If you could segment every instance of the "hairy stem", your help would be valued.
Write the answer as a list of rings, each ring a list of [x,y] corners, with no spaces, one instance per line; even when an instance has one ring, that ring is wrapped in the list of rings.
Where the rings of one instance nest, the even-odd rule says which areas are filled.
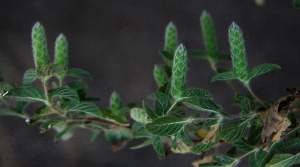
[[[249,85],[249,83],[247,83],[245,84],[248,90],[255,99],[257,101],[263,105],[264,107],[268,109],[269,107],[266,105],[254,94]]]
[[[63,115],[63,113],[52,105],[49,97],[47,86],[46,81],[47,83],[47,79],[44,79],[42,80],[43,84],[44,90],[47,100],[46,105],[50,106],[52,108],[56,111],[58,112],[56,113],[60,113],[58,114]]]
[[[97,119],[94,119],[86,117],[87,118],[72,118],[68,120],[73,121],[87,121],[99,123],[107,125],[112,125],[118,127],[126,128],[127,129],[132,130],[132,128],[128,126],[124,126],[111,122],[101,120]]]

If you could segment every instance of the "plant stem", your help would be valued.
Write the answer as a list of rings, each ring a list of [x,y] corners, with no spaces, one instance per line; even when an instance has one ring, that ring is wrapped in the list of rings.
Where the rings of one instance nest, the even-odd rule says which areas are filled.
[[[248,90],[255,99],[256,100],[260,103],[266,108],[268,109],[269,107],[266,105],[254,94],[249,85],[249,83],[245,83],[245,87],[246,86]]]
[[[180,100],[176,99],[171,106],[165,115],[169,115],[168,114],[173,108],[177,103],[177,102]]]
[[[262,112],[249,114],[239,115],[227,116],[220,118],[222,117],[215,117],[199,118],[193,118],[190,120],[188,121],[199,120],[211,120],[226,119],[230,119],[244,117],[250,116],[253,117],[251,116],[262,115],[264,114],[268,111],[266,111]]]
[[[56,113],[60,113],[58,114],[63,115],[63,113],[53,106],[52,106],[49,96],[46,81],[47,83],[47,79],[44,79],[42,80],[43,84],[44,90],[47,100],[46,105],[50,106],[52,108],[56,111],[58,112]]]
[[[87,117],[85,118],[72,118],[68,120],[73,121],[87,121],[99,123],[109,125],[111,125],[124,128],[131,130],[133,129],[129,126],[124,126],[111,122],[101,120],[97,119],[87,118]]]

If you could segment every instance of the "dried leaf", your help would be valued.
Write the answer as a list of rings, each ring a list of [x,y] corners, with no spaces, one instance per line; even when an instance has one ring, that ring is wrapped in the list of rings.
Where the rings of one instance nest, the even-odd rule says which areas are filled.
[[[197,160],[192,162],[192,164],[194,167],[198,167],[199,165],[200,164],[205,163],[216,162],[212,159],[213,155],[214,155],[218,153],[220,153],[216,150],[212,151],[209,153],[209,155],[202,157],[201,155],[200,158]]]
[[[280,137],[283,131],[284,131],[289,127],[291,123],[289,119],[286,117],[284,117],[284,121],[277,127],[280,127],[279,131],[276,127],[276,131],[273,132],[277,132],[276,133],[273,138],[272,141],[279,141],[280,139]]]

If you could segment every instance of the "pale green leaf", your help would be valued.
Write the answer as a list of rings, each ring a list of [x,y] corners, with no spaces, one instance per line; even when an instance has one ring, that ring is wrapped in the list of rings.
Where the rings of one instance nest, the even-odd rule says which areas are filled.
[[[153,143],[154,142],[151,140],[154,140],[150,138],[150,139],[145,140],[144,142],[138,145],[132,147],[129,149],[137,149],[142,148],[149,145]]]
[[[130,111],[130,115],[132,119],[138,122],[147,122],[147,114],[145,110],[141,108],[132,108]]]
[[[220,154],[217,154],[212,157],[215,161],[220,163],[223,164],[230,164],[235,161],[235,158],[234,158]]]
[[[100,109],[102,113],[102,119],[104,119],[108,121],[116,123],[123,126],[127,126],[129,125],[128,123],[124,123],[124,122],[121,116],[117,115],[114,115],[111,110],[107,109]]]
[[[176,27],[173,22],[170,22],[167,26],[165,32],[165,50],[171,53],[172,54],[174,53],[178,44],[177,43],[177,31]]]
[[[121,128],[117,129],[109,130],[105,131],[104,135],[107,141],[112,144],[116,144],[117,141],[120,140],[118,141],[128,140],[132,140],[133,138],[133,134],[131,130],[124,128]]]

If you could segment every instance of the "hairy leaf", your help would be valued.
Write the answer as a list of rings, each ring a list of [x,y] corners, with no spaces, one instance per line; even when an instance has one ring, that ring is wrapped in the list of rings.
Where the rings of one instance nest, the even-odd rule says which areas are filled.
[[[235,161],[235,158],[234,158],[220,154],[217,154],[213,156],[213,159],[217,162],[221,163],[222,164],[230,164]]]
[[[237,75],[231,72],[222,72],[224,73],[219,73],[212,78],[211,82],[218,80],[225,80],[236,79],[237,77]]]
[[[165,117],[157,118],[151,123],[146,124],[145,127],[149,132],[155,135],[162,136],[167,136],[172,135],[181,130],[185,124],[186,122],[182,119],[177,117],[171,116],[167,116]]]
[[[170,22],[167,26],[165,32],[165,50],[171,53],[172,54],[174,53],[178,44],[177,43],[177,31],[176,27],[173,22]]]
[[[153,120],[159,117],[160,116],[156,115],[156,112],[149,107],[146,102],[143,102],[143,107],[147,114],[149,118],[153,119]]]
[[[184,99],[183,98],[199,97],[208,98],[212,98],[212,95],[208,92],[202,89],[193,88],[189,88],[189,89],[184,90],[180,96],[180,98]]]
[[[101,118],[102,116],[102,114],[100,110],[95,104],[89,102],[85,102],[84,101],[80,102],[80,103],[76,105],[76,104],[70,102],[66,102],[63,107],[65,111],[69,112],[72,111],[77,111],[82,112],[96,116]]]
[[[92,77],[88,72],[78,69],[74,69],[76,68],[72,69],[68,69],[68,71],[64,74],[67,75],[68,75],[76,77],[81,77],[92,78]]]
[[[167,112],[171,105],[171,103],[170,103],[168,98],[167,95],[164,94],[160,92],[156,92],[152,95],[156,98],[155,101],[155,111],[157,116],[164,116]]]
[[[36,70],[40,71],[41,70],[45,67],[44,66],[50,63],[48,54],[47,47],[45,31],[42,25],[38,22],[33,26],[32,31],[32,43],[33,53]]]
[[[250,145],[247,140],[246,140],[243,138],[241,138],[241,139],[235,142],[234,143],[235,146],[239,149],[246,152],[250,151],[254,149],[254,147],[250,146]]]
[[[114,91],[110,97],[110,107],[113,113],[117,115],[118,115],[118,111],[120,110],[121,106],[121,101],[119,95],[115,92]]]
[[[155,65],[154,70],[154,77],[156,81],[156,82],[159,87],[168,82],[168,77],[163,67],[161,67],[157,65]]]
[[[278,154],[274,155],[274,156],[270,161],[270,162],[266,164],[266,167],[288,167],[294,165],[292,164],[296,164],[299,163],[300,155],[300,153],[299,153],[295,155],[289,154]]]
[[[111,110],[107,109],[100,109],[102,113],[102,119],[104,119],[108,121],[116,123],[123,126],[127,126],[130,124],[124,123],[124,122],[121,116],[117,115],[114,115]]]
[[[26,86],[32,82],[36,79],[37,79],[37,77],[36,70],[34,69],[30,69],[26,71],[23,78],[23,85]]]
[[[83,89],[87,89],[88,87],[88,86],[85,82],[81,81],[72,81],[74,82],[70,82],[66,84],[68,87],[74,90]]]
[[[246,54],[244,45],[244,41],[242,33],[239,26],[234,22],[233,22],[230,27],[229,30],[229,39],[230,47],[232,58],[233,71],[236,76],[241,80],[245,80],[248,75],[249,75],[249,71],[247,63]]]
[[[203,35],[206,52],[213,61],[215,61],[217,57],[218,53],[217,45],[216,41],[216,37],[215,36],[213,24],[211,16],[205,11],[203,11],[201,17],[201,21],[202,33]]]
[[[57,96],[65,98],[69,100],[73,103],[75,104],[79,104],[80,103],[79,98],[76,92],[73,90],[67,87],[60,87],[56,89],[49,90],[49,99],[52,100],[53,100],[53,98]]]
[[[185,102],[182,102],[187,106],[193,109],[199,110],[202,111],[217,112],[217,114],[220,110],[220,109],[216,104],[209,100],[195,97],[187,99]]]
[[[172,81],[171,90],[172,96],[176,99],[180,97],[181,93],[185,90],[185,86],[187,65],[187,53],[185,48],[181,43],[177,49],[176,49],[174,57],[172,73]]]
[[[147,114],[145,110],[141,108],[132,108],[130,111],[130,115],[132,119],[138,122],[147,122]]]
[[[10,89],[6,95],[6,97],[8,97],[12,99],[24,101],[29,101],[27,102],[34,101],[46,101],[46,98],[43,91],[35,87],[26,87],[25,85],[25,87]]]
[[[63,34],[61,34],[56,38],[55,47],[55,56],[54,61],[55,63],[60,65],[64,67],[68,67],[68,59],[67,55],[68,50],[68,46],[66,38]]]
[[[165,154],[162,143],[162,139],[161,136],[158,136],[154,135],[153,138],[153,146],[155,150],[159,155],[164,156],[165,156]]]
[[[185,127],[185,131],[186,130],[190,132],[195,133],[199,131],[203,126],[204,122],[198,122],[198,123],[194,121],[190,122],[188,122]]]
[[[237,121],[228,124],[221,132],[220,130],[219,137],[223,139],[228,143],[233,143],[239,140],[240,140],[244,133],[247,126],[247,121],[248,123],[249,119],[245,119]]]
[[[247,76],[247,80],[249,80],[258,75],[265,73],[274,69],[278,69],[282,68],[278,65],[274,64],[264,64],[260,65],[251,70],[248,77]]]

